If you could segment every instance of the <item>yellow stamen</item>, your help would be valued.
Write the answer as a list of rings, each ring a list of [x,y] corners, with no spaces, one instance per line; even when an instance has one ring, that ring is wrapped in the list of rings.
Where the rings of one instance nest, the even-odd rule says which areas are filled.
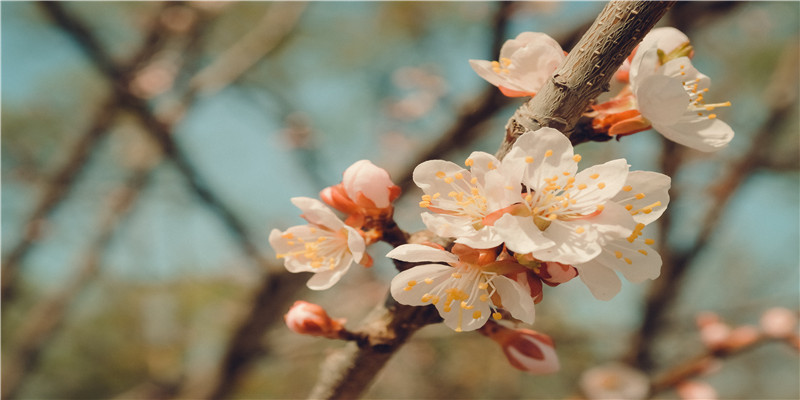
[[[549,157],[553,155],[553,151],[551,150],[547,150],[544,155],[545,157]]]
[[[581,160],[582,158],[580,154],[576,154],[573,156],[573,160],[576,162],[582,161]]]

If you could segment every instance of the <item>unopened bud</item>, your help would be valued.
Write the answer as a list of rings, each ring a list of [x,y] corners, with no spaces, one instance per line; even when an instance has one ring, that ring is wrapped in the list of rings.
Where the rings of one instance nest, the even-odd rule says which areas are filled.
[[[392,202],[400,195],[400,188],[393,183],[387,171],[381,168],[376,166],[367,160],[360,160],[355,163],[346,169],[343,175],[342,185],[349,198],[362,207],[384,209],[390,207]]]
[[[331,338],[338,338],[344,329],[343,324],[344,320],[335,320],[329,317],[327,313],[321,306],[311,303],[303,301],[296,301],[284,317],[287,327],[294,332],[301,334],[326,337]]]
[[[716,390],[708,383],[700,381],[686,381],[681,383],[676,387],[676,391],[679,397],[684,400],[716,400],[718,397]]]
[[[791,336],[797,328],[798,320],[797,313],[786,308],[778,307],[774,307],[765,311],[761,317],[760,324],[762,330],[766,335],[777,338],[783,338]]]
[[[480,332],[499,344],[511,365],[520,370],[533,374],[547,374],[557,372],[561,367],[551,338],[546,335],[527,329],[511,329],[490,321]]]

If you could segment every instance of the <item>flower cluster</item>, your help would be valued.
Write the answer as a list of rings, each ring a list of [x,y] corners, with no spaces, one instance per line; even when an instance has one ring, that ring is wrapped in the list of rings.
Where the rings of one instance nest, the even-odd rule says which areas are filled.
[[[593,112],[587,114],[592,119],[592,128],[595,133],[604,133],[617,138],[652,128],[670,140],[701,151],[715,151],[725,146],[733,138],[734,133],[730,126],[718,119],[714,109],[729,106],[731,102],[709,103],[706,98],[710,87],[710,78],[696,70],[690,60],[694,53],[688,37],[677,29],[667,27],[652,30],[628,58],[617,73],[618,79],[628,84],[612,99],[593,106]],[[561,48],[553,39],[542,33],[524,32],[515,39],[507,41],[502,48],[499,61],[484,61],[470,60],[473,70],[508,96],[534,96],[557,68],[564,58]]]
[[[432,234],[450,241],[449,247],[419,240],[397,246],[385,256],[396,260],[400,272],[391,280],[390,294],[399,303],[412,306],[434,306],[447,326],[458,332],[478,331],[498,343],[513,367],[533,373],[550,373],[560,368],[551,338],[538,332],[501,325],[501,319],[533,324],[536,304],[543,300],[543,285],[554,287],[578,277],[597,299],[609,300],[621,290],[621,276],[634,284],[660,276],[661,258],[652,247],[655,239],[644,237],[644,227],[660,218],[669,204],[670,177],[656,172],[631,171],[626,159],[616,159],[580,170],[581,159],[564,133],[547,127],[521,134],[503,159],[476,150],[461,165],[442,160],[428,160],[413,170],[413,180],[423,193],[419,203],[423,223]],[[686,36],[673,28],[661,28],[647,35],[616,75],[628,85],[612,99],[591,107],[592,130],[618,137],[653,128],[675,141],[704,151],[719,149],[732,139],[733,131],[710,111],[730,103],[706,104],[709,80],[691,65],[693,50]],[[386,171],[363,159],[345,170],[342,182],[321,191],[320,199],[292,198],[309,224],[271,232],[269,241],[290,272],[313,272],[307,287],[318,290],[329,288],[338,281],[354,261],[369,267],[373,263],[365,247],[384,238],[387,229],[397,229],[393,219],[393,203],[401,193]],[[497,61],[469,60],[473,70],[509,96],[535,96],[565,59],[565,53],[553,39],[542,33],[526,32],[505,43]],[[321,307],[299,302],[286,317],[287,324],[296,332],[334,338],[347,336],[341,322],[330,318]],[[324,203],[345,214],[344,221]]]
[[[319,200],[305,197],[291,198],[292,203],[302,211],[302,216],[310,224],[292,227],[282,232],[276,228],[271,231],[269,240],[279,259],[283,259],[285,267],[291,272],[313,272],[313,276],[306,284],[312,290],[322,290],[330,288],[346,273],[353,261],[366,266],[372,266],[372,260],[365,250],[367,246],[381,238],[383,221],[391,218],[393,211],[392,202],[400,195],[400,188],[393,184],[387,172],[366,160],[361,160],[345,170],[342,183],[323,189],[320,196],[326,203],[348,215],[344,222],[329,208]]]

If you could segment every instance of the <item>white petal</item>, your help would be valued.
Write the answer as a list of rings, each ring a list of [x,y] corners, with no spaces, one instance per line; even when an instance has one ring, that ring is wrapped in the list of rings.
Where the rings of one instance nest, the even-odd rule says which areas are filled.
[[[702,117],[691,114],[682,118],[676,123],[669,125],[653,124],[654,129],[670,140],[683,145],[705,152],[709,152],[718,150],[725,146],[732,140],[734,133],[730,126],[718,119],[710,119],[706,117]]]
[[[611,202],[605,203],[603,211],[598,215],[585,219],[590,225],[590,229],[597,231],[603,239],[609,239],[626,238],[631,235],[632,231],[636,226],[636,222],[627,209],[617,203]]]
[[[533,222],[532,218],[526,217],[518,217],[508,214],[506,214],[496,221],[494,225],[495,230],[505,242],[506,246],[511,250],[518,253],[529,253],[554,246],[555,242],[544,236],[544,235]]]
[[[399,303],[414,306],[426,305],[431,303],[422,301],[422,296],[441,283],[450,277],[450,275],[454,269],[448,265],[436,264],[426,264],[413,267],[405,271],[401,272],[392,279],[390,290],[393,296]],[[429,278],[433,282],[429,284],[424,281]],[[414,286],[407,285],[412,281],[416,283]]]
[[[473,230],[473,234],[458,237],[454,242],[464,244],[475,249],[487,249],[497,247],[503,243],[503,239],[496,231],[493,227],[486,226],[478,230]]]
[[[595,261],[591,261],[587,263],[574,265],[579,272],[579,277],[590,290],[594,297],[600,300],[609,300],[615,296],[621,289],[621,282],[614,271]]]
[[[596,231],[592,229],[589,221],[585,220],[576,220],[566,221],[554,220],[544,232],[544,235],[555,243],[555,246],[544,249],[531,252],[535,258],[544,261],[555,261],[560,263],[573,265],[577,263],[587,262],[598,255],[602,248],[598,242],[598,235]],[[579,228],[584,228],[583,232],[578,234]]]
[[[626,207],[630,206],[630,211],[635,221],[646,225],[658,219],[665,211],[669,203],[669,195],[668,191],[671,185],[671,179],[669,176],[659,173],[647,171],[631,171],[628,176],[624,189],[630,190],[622,190],[610,200]]]
[[[480,301],[476,298],[472,298],[467,301],[467,307],[474,307],[470,309],[464,309],[454,301],[449,312],[444,310],[444,300],[441,301],[435,306],[444,320],[445,325],[456,331],[466,332],[478,329],[484,325],[488,319],[491,313],[488,303]],[[476,312],[480,312],[479,318],[474,318]]]
[[[575,200],[575,204],[570,205],[569,209],[574,210],[582,214],[588,214],[594,212],[599,204],[603,204],[618,193],[624,185],[627,177],[629,167],[625,159],[617,159],[599,165],[595,165],[580,172],[575,177],[574,186],[568,191],[571,195],[571,200]]]
[[[466,217],[443,214],[426,213],[421,213],[421,219],[428,229],[435,234],[442,237],[458,237],[471,235],[476,232],[472,224],[472,219]]]
[[[450,184],[445,183],[443,179],[437,177],[437,173],[442,172],[448,176],[452,176],[459,172],[464,173],[469,173],[465,169],[452,162],[441,160],[429,160],[418,165],[414,170],[413,175],[413,179],[416,185],[420,187],[426,194],[432,194],[438,192],[443,192],[443,195],[449,192],[452,188]]]
[[[536,131],[529,131],[519,137],[507,156],[516,159],[516,163],[524,162],[526,166],[524,182],[527,186],[535,190],[547,185],[544,179],[556,176],[560,179],[564,178],[563,172],[568,172],[571,176],[577,169],[577,162],[573,159],[574,155],[573,148],[568,138],[556,129],[544,127]]]
[[[644,78],[637,87],[635,94],[639,110],[643,117],[655,124],[671,124],[678,120],[686,111],[689,106],[691,98],[684,88],[680,77],[670,77],[658,74],[654,74]]]
[[[529,291],[516,282],[504,276],[496,276],[491,281],[501,299],[503,308],[511,313],[513,317],[529,324],[533,324],[535,317],[534,301],[531,297]]]
[[[329,228],[332,231],[339,231],[344,225],[337,215],[320,201],[312,198],[304,197],[295,197],[291,198],[291,202],[302,211],[302,217],[311,223]]]
[[[472,68],[480,77],[497,87],[504,86],[502,87],[517,86],[509,79],[508,75],[502,75],[495,72],[490,61],[469,59],[469,63]]]
[[[660,256],[655,250],[643,243],[641,239],[634,240],[632,243],[625,239],[619,239],[607,243],[603,251],[594,261],[599,263],[608,268],[621,272],[628,281],[635,283],[639,283],[649,279],[656,279],[660,274],[660,269],[662,262]]]
[[[386,256],[392,258],[402,261],[411,262],[423,262],[427,261],[432,262],[436,262],[453,263],[458,262],[458,257],[447,251],[419,244],[406,244],[397,247],[389,252]]]
[[[710,87],[711,82],[710,78],[696,69],[693,65],[688,57],[680,57],[669,61],[657,69],[656,74],[659,74],[679,79],[680,83],[685,82],[689,83],[693,82],[697,84],[697,90],[700,91]]]
[[[472,160],[472,165],[470,168],[471,176],[477,178],[479,182],[483,182],[485,174],[501,165],[501,162],[497,158],[490,154],[480,151],[476,151],[471,153],[467,160]]]
[[[353,259],[360,262],[364,254],[366,248],[366,244],[364,238],[354,229],[348,226],[344,226],[347,231],[347,243],[349,250],[352,255]]]
[[[352,257],[348,254],[343,257],[340,263],[333,269],[324,268],[319,272],[315,273],[307,282],[307,288],[314,290],[324,290],[329,288],[339,281],[342,276],[347,272],[352,262]]]
[[[631,89],[635,93],[642,81],[655,73],[660,64],[657,48],[644,49],[640,47],[637,51],[631,62],[629,73],[629,78]]]

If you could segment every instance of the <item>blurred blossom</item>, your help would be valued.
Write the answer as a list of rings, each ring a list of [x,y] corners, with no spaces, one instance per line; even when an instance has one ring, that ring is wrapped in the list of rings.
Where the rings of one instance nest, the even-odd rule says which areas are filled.
[[[677,393],[682,400],[716,400],[718,397],[716,390],[708,383],[700,381],[686,381],[679,384],[676,388]]]
[[[726,344],[728,348],[734,349],[744,347],[752,344],[758,340],[760,336],[760,331],[755,326],[749,325],[745,325],[734,328],[731,332]]]
[[[529,329],[511,329],[490,321],[479,331],[499,344],[511,365],[517,369],[533,374],[548,374],[557,372],[560,368],[559,360],[552,339],[548,336]]]
[[[197,19],[197,14],[195,10],[190,7],[179,5],[174,5],[165,9],[161,14],[161,23],[170,30],[177,33],[186,33],[191,27]]]
[[[296,301],[284,317],[285,322],[288,328],[296,333],[307,335],[327,337],[328,338],[338,338],[340,333],[344,330],[344,320],[335,320],[329,317],[326,311],[319,305],[303,301]]]
[[[726,346],[727,341],[730,336],[732,331],[731,327],[724,323],[719,321],[706,324],[700,328],[700,337],[702,342],[710,349],[718,349]]]
[[[620,399],[629,400],[644,399],[648,394],[650,385],[648,377],[640,371],[620,363],[609,363],[592,368],[583,373],[579,381],[580,386],[587,398],[591,400],[598,399]]]
[[[133,79],[131,83],[131,90],[139,97],[147,99],[154,97],[172,88],[177,72],[177,66],[170,60],[160,60],[150,64],[138,72]]]
[[[783,338],[788,337],[796,332],[798,321],[797,312],[781,307],[775,307],[767,310],[763,313],[760,322],[760,326],[765,335],[777,338]]]

